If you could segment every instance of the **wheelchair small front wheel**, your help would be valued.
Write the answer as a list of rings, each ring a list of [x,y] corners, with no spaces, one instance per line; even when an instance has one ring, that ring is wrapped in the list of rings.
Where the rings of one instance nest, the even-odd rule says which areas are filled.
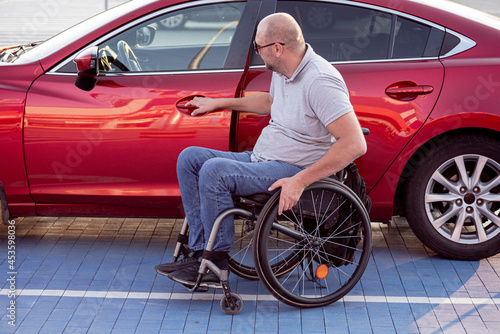
[[[275,194],[262,210],[255,232],[255,244],[253,250],[256,270],[260,279],[271,294],[284,303],[298,307],[321,307],[337,301],[348,293],[359,281],[369,261],[372,245],[370,220],[365,207],[353,191],[338,181],[328,179],[319,181],[306,188],[297,204],[290,210],[278,216],[279,194]],[[277,275],[276,262],[285,266],[292,261],[291,269],[285,275]]]
[[[235,293],[231,293],[231,297],[236,305],[236,308],[232,309],[230,306],[226,296],[223,296],[220,302],[220,306],[222,310],[225,314],[231,315],[235,315],[239,313],[241,310],[243,306],[243,301],[240,295],[239,295]]]

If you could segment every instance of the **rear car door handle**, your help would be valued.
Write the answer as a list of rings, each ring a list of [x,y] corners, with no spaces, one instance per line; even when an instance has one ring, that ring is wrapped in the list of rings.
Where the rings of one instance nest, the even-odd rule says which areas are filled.
[[[402,100],[406,101],[415,99],[417,96],[422,95],[430,94],[434,91],[434,87],[429,85],[415,85],[413,86],[390,86],[385,90],[386,94],[390,97],[398,100]]]

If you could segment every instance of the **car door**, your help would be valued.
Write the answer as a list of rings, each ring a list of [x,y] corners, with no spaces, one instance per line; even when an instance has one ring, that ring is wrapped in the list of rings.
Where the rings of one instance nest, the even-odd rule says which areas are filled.
[[[315,51],[333,64],[342,74],[349,90],[351,101],[362,126],[368,128],[371,132],[367,138],[368,150],[357,162],[369,190],[373,188],[397,156],[426,120],[435,105],[441,89],[444,73],[443,67],[438,58],[440,49],[445,33],[442,28],[407,15],[364,4],[342,4],[330,2],[310,1],[277,1],[276,12],[286,12],[292,15],[301,26],[306,41]],[[263,126],[268,120],[246,113],[240,113],[238,133],[239,138],[237,150],[245,150],[252,146],[256,137],[254,128]],[[250,95],[263,90],[266,82],[270,81],[270,73],[263,68],[263,63],[259,56],[253,55],[244,94]]]
[[[234,97],[243,73],[251,37],[246,31],[254,28],[257,7],[254,2],[249,10],[243,2],[226,2],[218,4],[208,4],[191,8],[186,3],[181,9],[149,15],[149,19],[141,18],[98,39],[100,71],[97,83],[90,91],[81,90],[74,85],[76,76],[73,62],[69,59],[34,82],[27,97],[24,132],[26,166],[32,196],[37,204],[37,214],[63,213],[72,214],[146,216],[178,216],[181,208],[175,167],[178,154],[188,146],[201,145],[215,149],[228,150],[231,119],[231,110],[222,110],[200,117],[192,117],[184,104],[195,96],[216,97]],[[246,51],[240,49],[243,44]]]

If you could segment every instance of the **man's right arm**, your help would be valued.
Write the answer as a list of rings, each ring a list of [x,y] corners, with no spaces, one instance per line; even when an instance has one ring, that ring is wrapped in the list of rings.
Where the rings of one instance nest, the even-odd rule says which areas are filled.
[[[264,115],[270,115],[271,107],[273,100],[269,93],[262,93],[239,98],[220,98],[216,99],[199,97],[194,98],[194,99],[186,104],[186,106],[193,106],[198,107],[190,114],[193,116],[207,113],[219,109],[225,109],[243,111]]]

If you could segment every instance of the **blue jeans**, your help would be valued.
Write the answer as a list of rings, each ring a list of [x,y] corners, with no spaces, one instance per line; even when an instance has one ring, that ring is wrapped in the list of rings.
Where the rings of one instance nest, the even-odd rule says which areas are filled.
[[[265,192],[269,194],[268,188],[279,179],[292,176],[299,172],[302,168],[278,161],[251,162],[251,152],[236,153],[219,151],[197,147],[189,147],[179,154],[177,165],[177,174],[185,213],[189,227],[189,248],[195,251],[204,249],[217,216],[227,209],[234,207],[232,194],[242,196]],[[221,223],[213,250],[218,251],[228,251],[234,242],[234,224],[233,219],[230,215]]]

